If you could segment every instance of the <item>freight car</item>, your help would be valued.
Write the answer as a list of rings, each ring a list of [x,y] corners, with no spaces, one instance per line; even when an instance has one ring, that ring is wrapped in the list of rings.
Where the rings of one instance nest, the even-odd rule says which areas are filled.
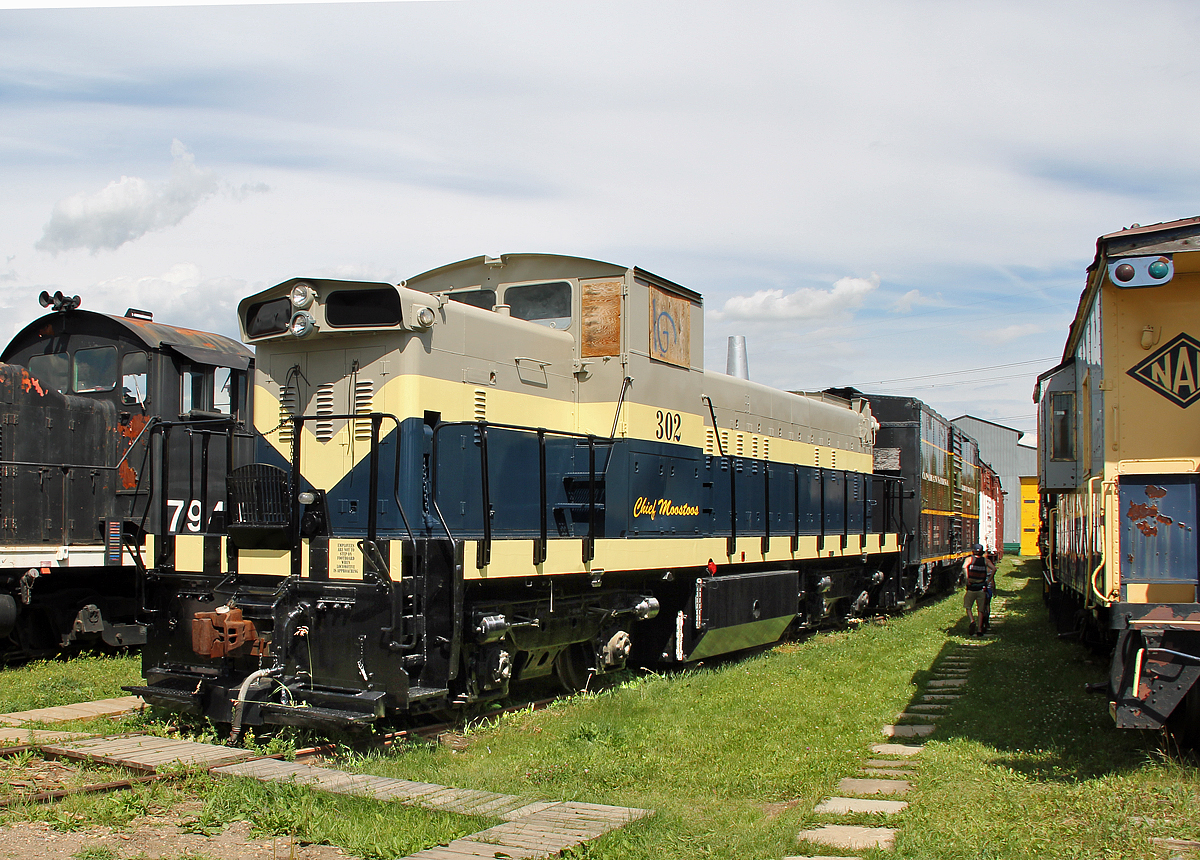
[[[131,309],[122,317],[79,310],[79,297],[41,294],[42,305],[53,309],[18,333],[0,355],[0,497],[0,658],[8,661],[44,657],[96,640],[113,647],[143,644],[146,630],[140,622],[136,566],[142,564],[147,535],[201,529],[201,514],[211,517],[213,507],[223,508],[226,448],[209,446],[210,431],[247,416],[249,349],[231,338],[156,323],[148,312]],[[168,486],[152,483],[150,457],[173,457],[183,481]],[[157,499],[162,499],[171,515],[162,520]],[[239,444],[249,448],[251,438],[243,431]],[[199,499],[218,500],[204,509]],[[219,522],[207,522],[204,528],[219,529]]]
[[[898,589],[900,550],[895,479],[872,474],[875,421],[863,399],[791,394],[704,369],[702,296],[643,270],[574,257],[522,254],[470,259],[424,273],[400,285],[297,278],[243,300],[238,309],[244,338],[256,348],[254,410],[260,453],[230,473],[227,536],[175,534],[157,544],[153,575],[148,579],[149,641],[143,652],[144,685],[128,688],[157,705],[205,714],[217,722],[354,726],[391,714],[466,706],[504,696],[511,682],[554,674],[570,689],[631,664],[690,663],[776,641],[791,628],[888,607]]]
[[[874,452],[874,470],[877,474],[896,476],[902,480],[903,492],[899,530],[902,536],[903,575],[902,586],[905,598],[942,592],[954,586],[961,572],[962,563],[980,538],[981,482],[982,468],[976,441],[923,402],[908,396],[868,394],[852,389],[829,389],[832,393],[866,400],[879,424]]]
[[[1189,743],[1200,743],[1200,606],[1197,599],[1200,455],[1195,419],[1187,411],[1200,397],[1200,217],[1145,227],[1134,227],[1100,237],[1060,364],[1040,375],[1033,399],[1038,402],[1039,479],[1046,543],[1044,562],[1046,597],[1054,615],[1096,645],[1114,645],[1109,682],[1110,710],[1118,728],[1173,728]]]
[[[999,477],[989,464],[980,462],[979,524],[978,541],[988,554],[993,554],[997,560],[1003,556],[1004,512],[1004,491]]]

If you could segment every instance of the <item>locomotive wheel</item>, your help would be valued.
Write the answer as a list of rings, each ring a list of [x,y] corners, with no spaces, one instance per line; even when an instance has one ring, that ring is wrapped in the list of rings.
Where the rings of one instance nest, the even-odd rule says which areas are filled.
[[[589,682],[596,674],[585,643],[573,643],[558,653],[554,661],[555,673],[561,684],[568,692],[575,693],[587,689]]]

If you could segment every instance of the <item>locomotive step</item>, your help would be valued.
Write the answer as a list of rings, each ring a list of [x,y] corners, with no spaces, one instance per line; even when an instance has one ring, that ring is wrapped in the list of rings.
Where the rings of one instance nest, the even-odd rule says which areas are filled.
[[[131,685],[120,688],[133,695],[138,696],[150,704],[162,704],[168,707],[175,707],[187,710],[199,709],[200,696],[189,689],[184,689],[167,686],[135,686]]]
[[[296,725],[310,725],[315,722],[347,728],[371,724],[376,719],[373,713],[360,712],[308,705],[297,706],[271,702],[258,703],[261,713],[268,722],[286,725],[294,724],[289,718],[293,718]]]

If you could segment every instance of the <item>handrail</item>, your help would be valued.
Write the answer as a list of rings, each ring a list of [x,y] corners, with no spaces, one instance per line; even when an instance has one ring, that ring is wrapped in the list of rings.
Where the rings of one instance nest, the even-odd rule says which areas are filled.
[[[728,460],[730,483],[730,534],[727,540],[727,556],[732,557],[736,552],[737,530],[736,473],[732,457],[726,457],[715,414],[715,409],[709,395],[701,395],[701,399],[705,402],[709,409],[713,427],[713,431],[717,444],[720,457],[724,460]]]
[[[620,413],[629,387],[634,380],[629,376],[625,376],[623,380],[621,389],[614,417],[613,427],[609,438],[615,438],[619,422]]]
[[[1092,536],[1097,528],[1093,485],[1095,481],[1103,481],[1103,474],[1090,477],[1087,481],[1088,538],[1088,548],[1089,560],[1093,554],[1094,543]],[[1096,584],[1096,580],[1105,564],[1104,549],[1101,541],[1101,545],[1098,549],[1099,562],[1092,571],[1089,580],[1090,592],[1089,597],[1093,595],[1102,603],[1108,603],[1108,597],[1099,591]],[[1103,498],[1100,505],[1103,506]]]
[[[477,545],[476,564],[478,570],[490,565],[491,545],[492,538],[491,531],[490,480],[488,457],[487,430],[487,422],[479,422],[478,428],[480,449],[481,473],[481,494],[483,530],[483,540]]]
[[[535,566],[543,564],[547,560],[548,550],[548,523],[547,519],[548,493],[547,485],[548,481],[546,453],[545,428],[538,428],[539,461],[539,539],[535,542],[533,560]]]
[[[484,502],[484,535],[477,548],[477,570],[490,563],[491,538],[490,504],[490,477],[487,473],[487,450],[486,435],[488,429],[510,430],[537,435],[543,448],[546,436],[552,436],[587,441],[589,449],[589,532],[584,541],[583,553],[585,562],[593,560],[596,529],[596,476],[595,453],[597,446],[610,446],[616,442],[615,438],[597,437],[596,435],[537,427],[481,421],[440,422],[433,430],[431,482],[431,505],[437,513],[448,536],[450,531],[437,505],[440,433],[450,427],[474,427],[480,435]],[[541,527],[542,540],[548,541],[548,526],[543,523]],[[548,476],[542,476],[543,494]],[[543,518],[547,505],[548,501],[543,504]],[[535,559],[539,548],[535,545]],[[544,458],[544,450],[539,455]]]
[[[596,489],[595,485],[596,471],[596,462],[595,437],[588,435],[589,461],[589,499],[588,522],[588,533],[582,548],[582,562],[586,564],[592,561],[595,556],[596,523],[595,518]]]
[[[378,499],[379,438],[383,419],[388,419],[395,424],[397,435],[394,463],[393,497],[405,528],[409,541],[416,548],[416,538],[399,496],[400,476],[400,445],[403,428],[401,420],[392,413],[372,412],[368,413],[350,413],[313,416],[297,415],[291,417],[296,427],[293,436],[293,480],[292,519],[294,535],[293,539],[298,547],[299,533],[299,509],[298,490],[300,478],[300,449],[303,425],[306,421],[323,420],[360,420],[366,417],[371,419],[370,484],[370,497],[368,501],[368,540],[373,542],[377,539]]]

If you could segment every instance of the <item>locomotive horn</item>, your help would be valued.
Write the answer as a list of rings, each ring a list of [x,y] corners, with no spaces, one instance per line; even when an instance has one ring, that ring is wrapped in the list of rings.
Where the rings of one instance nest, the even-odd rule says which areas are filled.
[[[64,296],[61,291],[56,291],[52,296],[46,291],[42,291],[39,297],[39,302],[44,307],[52,306],[53,311],[69,311],[77,308],[81,305],[81,300],[79,296],[69,297]]]

